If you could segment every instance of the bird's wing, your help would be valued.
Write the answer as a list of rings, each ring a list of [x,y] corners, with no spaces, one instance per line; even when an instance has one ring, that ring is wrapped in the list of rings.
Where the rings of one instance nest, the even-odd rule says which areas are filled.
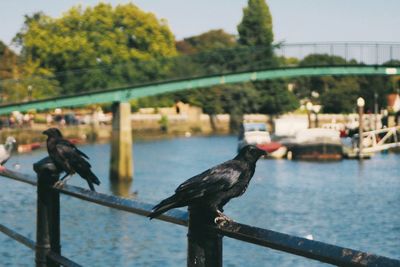
[[[10,155],[9,154],[5,148],[4,145],[0,145],[0,165],[6,164],[4,163],[9,159]]]
[[[71,148],[71,150],[72,150],[76,153],[77,153],[87,159],[89,159],[89,157],[84,153],[80,150],[73,144],[67,140],[62,139],[57,142],[57,145],[61,145]]]
[[[181,195],[191,199],[200,197],[218,192],[225,191],[232,187],[238,180],[243,171],[244,167],[239,161],[235,161],[231,160],[207,170],[202,173],[191,178],[186,181],[179,186],[175,191],[177,195]]]
[[[57,142],[56,147],[58,154],[62,159],[68,161],[70,165],[81,164],[79,165],[84,165],[84,167],[90,168],[91,166],[88,162],[81,157],[82,156],[86,158],[88,158],[85,154],[78,149],[73,144],[66,140],[59,140],[59,142]]]

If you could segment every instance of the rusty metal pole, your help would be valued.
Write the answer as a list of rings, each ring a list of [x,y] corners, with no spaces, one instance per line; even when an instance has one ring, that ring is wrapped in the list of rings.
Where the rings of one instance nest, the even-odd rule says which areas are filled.
[[[222,236],[210,230],[207,225],[214,225],[214,216],[208,212],[198,209],[189,208],[189,216],[188,239],[188,248],[187,267],[222,267]]]
[[[46,157],[33,165],[34,169],[38,176],[37,193],[37,215],[36,238],[36,252],[35,257],[36,267],[58,267],[59,265],[52,262],[48,262],[47,257],[48,252],[51,251],[61,255],[60,234],[60,212],[59,195],[58,191],[52,189],[53,184],[59,180],[59,172],[53,163],[50,158]]]

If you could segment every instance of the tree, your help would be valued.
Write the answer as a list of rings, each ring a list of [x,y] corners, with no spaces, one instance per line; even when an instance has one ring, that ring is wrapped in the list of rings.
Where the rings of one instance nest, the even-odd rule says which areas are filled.
[[[133,4],[118,5],[114,8],[109,4],[101,3],[95,6],[84,9],[80,6],[74,7],[69,10],[60,18],[52,18],[41,13],[37,13],[32,16],[26,16],[24,27],[16,37],[14,41],[22,47],[22,57],[39,62],[40,67],[51,69],[56,73],[65,93],[72,93],[92,89],[105,89],[117,85],[122,86],[137,80],[144,81],[156,78],[165,70],[166,66],[160,65],[158,59],[176,55],[175,40],[165,21],[159,20],[151,13],[145,13]]]
[[[1,41],[0,42],[0,78],[1,80],[13,78],[16,72],[17,68],[17,66],[18,56]]]
[[[326,54],[313,54],[306,56],[299,64],[299,66],[315,66],[326,65],[330,66],[335,65],[345,65],[349,63],[343,58],[339,56],[330,55]]]
[[[256,62],[258,63],[253,67],[258,68],[272,67],[283,61],[282,58],[274,58],[273,51],[273,35],[272,18],[268,6],[264,0],[249,0],[248,5],[243,11],[243,17],[241,22],[238,26],[239,38],[238,42],[242,45],[253,48],[253,50],[249,56],[252,62]],[[293,93],[288,91],[285,81],[281,80],[277,81],[272,81],[258,82],[254,83],[255,88],[259,91],[260,96],[258,100],[260,107],[258,111],[269,114],[277,114],[293,110],[298,107],[298,101]]]
[[[323,111],[326,113],[347,113],[354,112],[356,107],[356,101],[360,94],[360,86],[356,77],[343,77],[336,80],[330,85],[328,90],[321,96],[321,102],[323,106]]]
[[[394,91],[393,84],[390,80],[394,77],[382,76],[358,76],[358,81],[360,88],[360,94],[365,100],[365,112],[374,112],[375,108],[375,100],[378,107],[378,114],[381,108],[386,108],[387,104],[386,95]]]
[[[269,8],[265,1],[266,0],[248,0],[248,6],[243,9],[243,15],[241,23],[237,27],[239,35],[239,44],[246,46],[260,46],[264,48],[263,56],[270,60],[272,59],[273,53],[273,45],[272,47],[273,40],[272,17],[270,13]]]
[[[378,95],[377,103],[379,107],[384,107],[386,103],[385,95],[392,90],[393,86],[388,77],[382,76],[323,76],[319,77],[301,77],[295,79],[296,87],[295,91],[298,98],[302,99],[306,98],[311,99],[312,92],[316,92],[320,95],[320,99],[313,99],[324,106],[324,112],[341,113],[350,112],[354,111],[356,98],[362,96],[366,102],[366,110],[370,112],[374,111],[375,94]],[[305,57],[299,64],[300,66],[343,65],[356,64],[354,60],[348,61],[341,57],[324,54],[313,54]],[[387,62],[388,66],[396,62]]]
[[[51,71],[45,68],[40,67],[37,61],[28,60],[22,64],[19,57],[10,49],[6,45],[0,41],[0,102],[13,102],[24,101],[54,96],[57,94],[58,84]]]
[[[30,60],[19,66],[18,69],[13,79],[8,79],[1,81],[0,89],[2,90],[2,101],[7,102],[16,102],[34,100],[53,97],[57,95],[59,91],[59,83],[54,77],[53,73],[47,69],[40,67],[38,62],[30,61]]]
[[[273,41],[272,18],[268,6],[264,0],[248,0],[248,6],[243,9],[243,17],[241,22],[237,27],[239,35],[239,43],[246,46],[271,46]]]
[[[210,51],[218,49],[223,49],[231,47],[235,47],[237,45],[235,36],[227,33],[221,29],[211,30],[202,34],[183,39],[183,40],[176,42],[177,49],[180,53],[188,55],[206,51]]]
[[[259,112],[273,115],[280,114],[297,109],[299,106],[299,102],[295,95],[287,89],[286,80],[274,80],[272,81],[260,82],[256,82],[255,85],[259,92],[260,92],[260,96],[258,100],[260,103],[260,107]]]
[[[237,44],[235,36],[227,33],[220,29],[218,30],[211,30],[205,33],[187,38],[176,43],[177,50],[181,53],[182,56],[175,59],[171,71],[178,73],[182,73],[184,77],[209,75],[235,71],[237,68],[242,66],[239,62],[240,56],[237,50]]]

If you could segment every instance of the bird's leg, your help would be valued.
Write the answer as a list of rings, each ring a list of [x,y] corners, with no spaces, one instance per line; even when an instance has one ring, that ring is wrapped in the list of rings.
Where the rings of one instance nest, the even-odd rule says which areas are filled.
[[[66,173],[61,179],[54,184],[54,186],[55,188],[59,188],[63,187],[66,182],[72,177],[72,175],[68,173]]]
[[[234,221],[228,217],[220,211],[218,210],[215,212],[217,213],[217,217],[215,217],[214,222],[216,224],[220,226],[224,226],[225,224]]]

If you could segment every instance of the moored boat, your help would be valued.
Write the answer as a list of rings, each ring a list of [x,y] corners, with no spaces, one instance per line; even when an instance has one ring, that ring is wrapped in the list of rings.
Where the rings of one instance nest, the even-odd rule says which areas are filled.
[[[245,122],[246,123],[242,123],[240,128],[238,146],[238,150],[247,145],[262,145],[270,143],[271,141],[270,135],[267,129],[267,127],[265,123],[261,123]]]
[[[239,150],[246,145],[255,145],[259,148],[267,152],[269,157],[276,158],[282,158],[286,153],[286,148],[281,145],[283,144],[276,142],[272,142],[271,139],[270,134],[265,123],[245,122],[247,123],[242,123],[240,130],[239,136],[238,149]]]
[[[295,138],[289,142],[285,144],[290,152],[292,159],[307,160],[341,160],[343,156],[343,146],[340,137],[340,132],[332,129],[316,128],[302,130],[297,133]]]

